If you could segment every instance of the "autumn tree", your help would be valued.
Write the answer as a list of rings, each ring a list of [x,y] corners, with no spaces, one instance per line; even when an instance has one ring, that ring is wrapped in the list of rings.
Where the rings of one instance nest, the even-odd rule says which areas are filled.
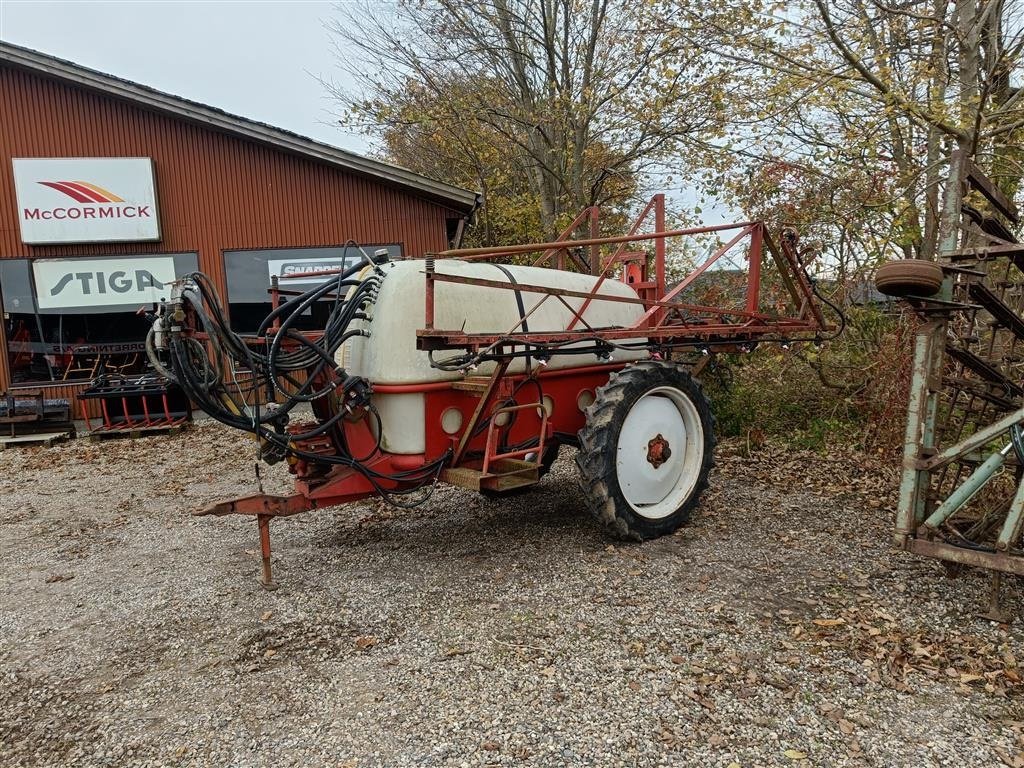
[[[490,225],[520,216],[508,202],[532,200],[539,232],[519,234],[550,236],[581,209],[593,204],[623,204],[645,172],[677,155],[682,139],[721,120],[720,103],[697,89],[719,70],[713,55],[688,43],[698,32],[689,28],[684,40],[682,12],[656,12],[653,4],[619,0],[400,0],[394,3],[366,2],[340,5],[330,26],[336,37],[339,60],[357,84],[355,90],[334,89],[349,123],[381,136],[387,156],[416,170],[456,183],[479,187],[484,193]],[[517,224],[533,227],[528,216]]]
[[[710,150],[705,177],[730,192],[735,203],[762,217],[780,210],[819,231],[836,265],[856,268],[887,255],[928,256],[935,251],[939,227],[939,190],[954,148],[977,158],[1009,192],[1014,192],[1021,176],[1019,146],[1024,124],[1024,98],[1012,82],[1022,60],[1021,11],[1004,0],[806,0],[766,5],[745,1],[724,4],[702,18],[719,39],[718,53],[735,66],[723,131],[706,139]]]
[[[972,157],[1009,193],[1016,192],[1021,177],[1020,146],[1024,101],[1019,88],[1022,45],[1020,4],[993,0],[796,0],[786,3],[723,0],[702,17],[718,39],[718,53],[734,66],[722,132],[704,137],[706,149],[695,170],[750,216],[799,226],[806,241],[818,241],[824,255],[815,264],[830,279],[819,286],[839,298],[852,277],[866,289],[873,265],[892,257],[931,257],[948,245],[960,212],[943,217],[939,198],[954,150]],[[789,353],[773,350],[736,367],[736,380],[749,383],[766,407],[796,422],[820,421],[831,433],[839,422],[858,417],[869,431],[900,421],[891,408],[905,397],[909,364],[904,326],[878,312],[850,302],[845,334],[820,349],[798,345]],[[902,434],[898,428],[881,441],[897,444]],[[810,382],[816,382],[820,401],[814,405]],[[746,424],[763,423],[763,413]]]
[[[541,212],[529,175],[522,166],[520,153],[509,152],[508,143],[486,121],[444,120],[444,111],[458,97],[454,83],[442,99],[411,80],[405,93],[394,102],[374,104],[374,121],[385,126],[380,132],[383,154],[392,162],[453,184],[481,192],[483,204],[476,217],[476,226],[469,229],[464,242],[468,245],[488,245],[541,239],[546,231],[541,221]],[[632,197],[638,184],[636,175],[627,168],[604,177],[591,202],[602,207],[604,221],[611,229],[624,224],[625,210],[617,204]],[[599,169],[620,165],[621,160],[613,151],[595,143],[586,157],[587,166]],[[467,83],[466,88],[479,91],[479,84]]]

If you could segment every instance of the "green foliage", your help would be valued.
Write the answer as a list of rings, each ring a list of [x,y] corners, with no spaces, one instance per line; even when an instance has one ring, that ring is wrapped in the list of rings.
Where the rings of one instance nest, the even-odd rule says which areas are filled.
[[[894,452],[900,445],[909,377],[908,324],[902,317],[875,307],[852,307],[848,312],[848,325],[844,335],[817,348],[808,342],[786,350],[776,345],[766,345],[749,354],[725,354],[712,363],[702,376],[723,436],[744,438],[755,447],[770,437],[781,439],[796,448],[823,450],[832,445],[848,445],[875,451]]]

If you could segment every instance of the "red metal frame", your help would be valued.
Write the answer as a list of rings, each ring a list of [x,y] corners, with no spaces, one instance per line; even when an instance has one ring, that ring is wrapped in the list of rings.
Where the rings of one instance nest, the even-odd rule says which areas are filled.
[[[89,415],[85,400],[79,399],[80,411],[88,433],[94,435],[127,432],[143,432],[148,430],[167,429],[181,426],[191,421],[191,416],[187,414],[180,416],[172,416],[166,392],[160,395],[163,415],[151,414],[147,400],[152,394],[133,394],[129,396],[139,398],[144,417],[141,421],[132,418],[127,396],[118,397],[122,410],[119,418],[116,413],[112,415],[108,406],[108,400],[112,401],[116,398],[99,398],[102,417],[102,423],[95,427]]]
[[[664,196],[658,194],[649,202],[626,236],[567,239],[586,221],[595,221],[587,208],[555,242],[486,248],[459,249],[440,252],[436,257],[468,260],[489,259],[541,253],[534,266],[546,263],[555,255],[569,253],[574,249],[588,248],[595,263],[601,246],[618,245],[608,259],[601,263],[593,288],[587,292],[453,275],[438,271],[435,259],[428,257],[425,272],[424,328],[417,332],[420,350],[501,348],[525,344],[565,343],[579,340],[644,338],[668,346],[682,346],[713,342],[734,344],[765,339],[784,339],[820,333],[828,327],[815,300],[812,289],[796,253],[793,240],[787,236],[778,247],[762,221],[665,230]],[[435,328],[434,304],[436,284],[440,282],[456,283],[545,295],[529,312],[533,312],[550,297],[555,297],[572,311],[572,318],[563,331],[519,332],[525,317],[507,333],[469,333]],[[745,303],[737,307],[717,307],[679,302],[675,299],[735,247],[748,238]],[[732,232],[731,237],[669,291],[666,285],[666,240]],[[636,299],[600,294],[601,286],[609,279],[629,280],[628,265],[639,257],[625,249],[630,243],[654,242],[653,270],[656,280],[647,283],[646,276],[652,271],[647,263],[641,264],[644,281]],[[638,321],[628,327],[594,330],[587,325],[583,315],[594,300],[631,303],[644,309]],[[762,263],[766,246],[777,267],[777,273],[796,310],[792,316],[782,317],[759,311],[762,297]],[[579,310],[573,310],[564,298],[584,298]],[[654,231],[638,232],[654,213]],[[681,317],[682,310],[697,316]]]

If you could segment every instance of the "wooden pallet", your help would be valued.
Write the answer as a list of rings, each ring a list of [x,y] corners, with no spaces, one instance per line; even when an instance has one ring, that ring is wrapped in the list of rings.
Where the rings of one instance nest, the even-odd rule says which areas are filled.
[[[88,433],[89,440],[94,442],[110,438],[122,438],[126,437],[133,439],[160,434],[164,434],[170,436],[175,435],[187,429],[189,422],[179,424],[152,426],[127,427],[123,429],[111,429],[99,428]]]
[[[0,451],[10,447],[37,445],[48,447],[56,443],[70,439],[72,435],[69,431],[63,431],[61,432],[44,432],[25,434],[13,436],[0,436]]]

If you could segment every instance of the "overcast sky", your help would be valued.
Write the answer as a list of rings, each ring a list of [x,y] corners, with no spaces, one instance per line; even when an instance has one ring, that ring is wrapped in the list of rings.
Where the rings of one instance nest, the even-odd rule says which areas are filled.
[[[0,0],[0,39],[50,54],[102,71],[363,154],[373,150],[367,138],[340,130],[331,112],[334,106],[317,77],[345,84],[346,75],[336,64],[329,34],[322,23],[334,13],[335,0],[120,0]],[[669,195],[670,208],[691,207],[699,202],[684,180],[663,187]],[[703,201],[705,223],[715,223],[736,217],[714,201]]]
[[[288,2],[231,2],[227,0],[118,2],[23,0],[0,0],[0,38],[109,73],[364,154],[371,148],[364,138],[343,132],[332,123],[332,105],[317,77],[340,79],[345,75],[335,65],[330,38],[321,21],[334,14],[334,2],[295,0]]]

